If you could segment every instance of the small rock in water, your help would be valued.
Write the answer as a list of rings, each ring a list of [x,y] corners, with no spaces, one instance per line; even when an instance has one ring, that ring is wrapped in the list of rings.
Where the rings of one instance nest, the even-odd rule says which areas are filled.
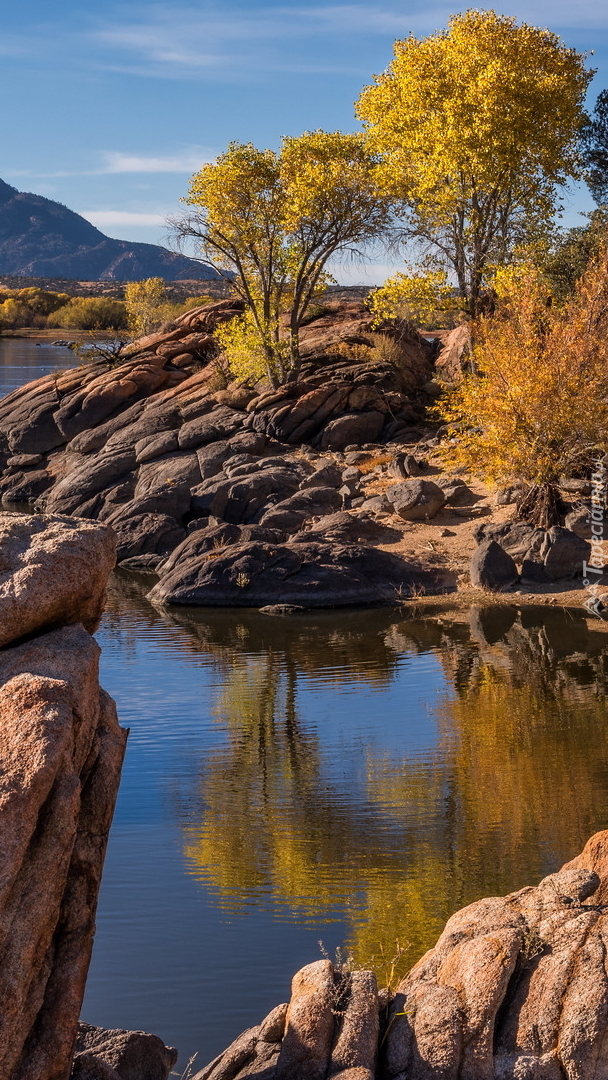
[[[273,616],[283,616],[307,610],[305,608],[299,605],[283,604],[274,604],[272,605],[267,605],[259,609],[260,613]]]

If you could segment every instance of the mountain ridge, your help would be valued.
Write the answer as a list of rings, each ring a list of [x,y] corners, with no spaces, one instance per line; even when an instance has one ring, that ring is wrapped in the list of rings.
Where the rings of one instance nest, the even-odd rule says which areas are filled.
[[[53,277],[106,281],[132,281],[157,276],[169,281],[194,278],[204,280],[216,279],[220,276],[212,267],[201,261],[173,253],[159,245],[119,240],[108,237],[83,217],[60,203],[32,193],[22,192],[0,179],[0,274],[42,278]]]

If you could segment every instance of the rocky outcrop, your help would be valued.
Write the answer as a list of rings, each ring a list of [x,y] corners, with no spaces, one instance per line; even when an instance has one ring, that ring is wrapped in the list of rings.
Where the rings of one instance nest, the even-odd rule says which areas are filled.
[[[397,439],[423,411],[434,346],[398,320],[381,328],[393,359],[384,360],[370,314],[360,302],[330,304],[301,331],[302,365],[297,380],[276,388],[236,384],[217,390],[215,328],[243,311],[239,300],[223,300],[188,311],[169,325],[125,347],[119,365],[100,362],[30,383],[0,402],[0,496],[4,506],[35,499],[35,507],[51,514],[101,521],[111,526],[117,537],[118,562],[154,570],[186,539],[189,531],[220,523],[269,529],[278,544],[306,532],[319,518],[355,508],[367,501],[361,470],[347,470],[349,450]],[[225,583],[240,574],[241,551],[220,558],[212,568],[208,554],[191,575],[191,560],[180,569],[180,582],[158,586],[164,598],[199,595],[203,580],[209,601],[215,604]],[[328,581],[343,572],[349,585],[342,593],[344,603],[361,603],[365,595],[376,599],[394,584],[396,570],[386,565],[376,591],[363,582],[360,571],[365,549],[356,556],[324,547],[322,565]],[[304,546],[296,554],[259,551],[255,556],[257,582],[268,581],[268,590],[259,593],[263,604],[275,601],[281,558],[308,565]],[[412,514],[429,518],[446,499],[441,490],[419,479],[422,494]],[[240,603],[257,592],[228,588],[225,603]],[[321,593],[340,602],[334,585],[322,584]],[[377,508],[373,500],[363,508],[371,513],[389,506],[383,498]],[[402,586],[411,579],[405,562],[400,569]],[[294,594],[302,590],[285,570]],[[408,475],[419,466],[409,454]],[[433,487],[433,506],[426,496]]]
[[[212,557],[202,558],[199,550],[190,558],[182,558],[163,574],[149,594],[148,598],[155,606],[178,605],[258,607],[279,603],[310,607],[326,607],[390,602],[410,596],[416,584],[427,585],[433,581],[433,575],[420,572],[395,555],[356,543],[336,543],[304,534],[291,542],[279,545],[257,541],[233,544],[212,552]]]
[[[293,978],[290,1004],[278,1006],[262,1024],[245,1032],[226,1051],[197,1074],[193,1080],[330,1080],[437,1080],[595,1080],[608,1072],[608,975],[605,964],[608,910],[608,831],[594,835],[578,857],[536,885],[505,896],[481,900],[452,915],[435,947],[426,953],[392,993],[378,992],[373,972],[336,970],[327,959],[306,966]]]
[[[101,613],[107,576],[115,558],[112,532],[100,524],[6,514],[0,516],[0,711],[2,718],[0,757],[0,1075],[7,1080],[65,1080],[69,1074],[93,938],[95,911],[106,843],[118,787],[126,734],[118,725],[114,703],[98,685],[99,648],[91,636]]]
[[[570,1080],[586,1080],[604,1074],[608,1068],[606,1022],[608,1007],[608,977],[605,966],[606,912],[608,877],[608,832],[602,832],[591,839],[580,856],[533,888],[526,888],[504,897],[481,900],[452,916],[435,947],[421,959],[399,987],[390,1012],[383,1077],[392,1080],[402,1076],[416,1080],[439,1075],[460,1080],[479,1077],[514,1080],[566,1077]]]

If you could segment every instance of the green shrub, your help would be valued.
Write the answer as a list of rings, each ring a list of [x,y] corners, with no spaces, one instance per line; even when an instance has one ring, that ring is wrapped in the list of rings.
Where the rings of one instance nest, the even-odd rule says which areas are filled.
[[[73,299],[50,316],[47,325],[72,330],[119,330],[126,329],[128,324],[126,309],[124,302],[106,298],[92,297],[80,297]]]

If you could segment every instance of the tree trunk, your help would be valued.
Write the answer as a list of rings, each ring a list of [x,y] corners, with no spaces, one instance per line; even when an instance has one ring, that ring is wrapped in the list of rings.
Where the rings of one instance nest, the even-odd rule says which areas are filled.
[[[300,364],[299,339],[299,319],[294,316],[295,308],[290,323],[290,367],[287,379],[287,382],[294,382],[298,379]]]
[[[561,502],[561,498],[555,485],[546,482],[532,485],[516,506],[516,518],[540,528],[546,529],[559,524]]]

